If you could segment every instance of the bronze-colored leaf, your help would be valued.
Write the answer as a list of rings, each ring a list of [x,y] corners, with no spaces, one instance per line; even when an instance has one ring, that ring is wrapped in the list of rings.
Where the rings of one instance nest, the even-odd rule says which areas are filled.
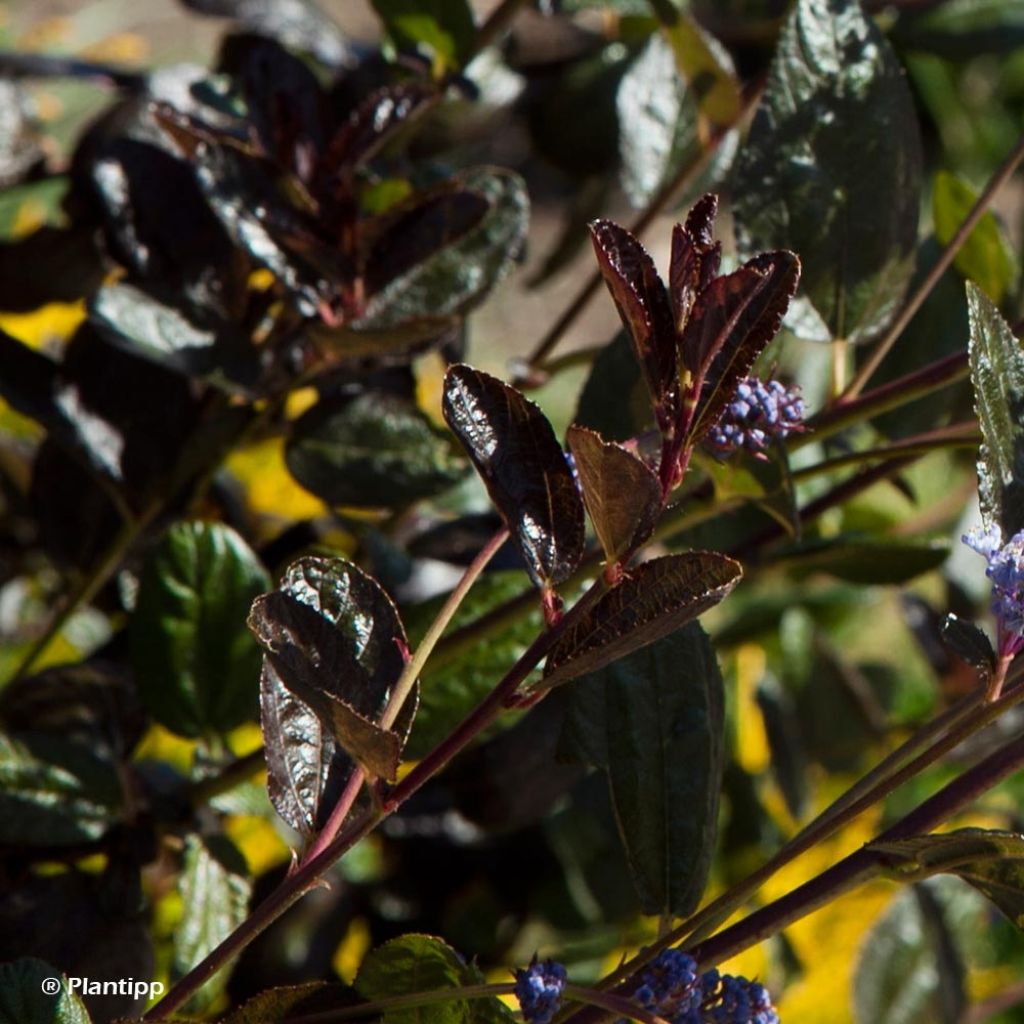
[[[627,230],[608,220],[597,220],[589,226],[599,267],[635,349],[660,424],[664,427],[675,420],[678,407],[678,375],[674,320],[668,293],[650,256],[638,240]]]
[[[523,555],[532,580],[540,587],[552,586],[566,579],[580,563],[585,542],[583,505],[566,458],[543,411],[514,388],[491,376],[460,363],[450,368],[445,381],[443,411],[447,423],[465,447]]]
[[[677,332],[685,326],[697,297],[718,272],[721,258],[721,244],[713,241],[712,230],[718,204],[718,197],[710,193],[703,196],[692,208],[684,226],[677,224],[673,230],[669,277],[669,294]]]
[[[631,652],[668,635],[722,600],[741,578],[742,568],[735,560],[714,552],[696,551],[654,559],[638,566],[617,586],[604,595],[590,611],[556,643],[547,659],[542,687],[548,688],[580,675],[600,668]]]
[[[598,537],[610,563],[618,561],[624,554],[633,552],[651,535],[662,507],[661,486],[655,473],[638,457],[619,445],[604,441],[599,434],[584,427],[573,425],[568,431],[568,444],[574,459],[582,488],[584,501]]]

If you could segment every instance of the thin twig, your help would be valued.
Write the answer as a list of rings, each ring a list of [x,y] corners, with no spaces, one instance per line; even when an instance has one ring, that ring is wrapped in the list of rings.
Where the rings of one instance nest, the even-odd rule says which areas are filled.
[[[991,203],[996,193],[1009,179],[1024,156],[1024,134],[1009,155],[990,180],[965,219],[921,284],[907,302],[899,315],[861,368],[855,375],[839,400],[839,404],[855,398],[870,379],[948,267],[952,263],[960,249]]]

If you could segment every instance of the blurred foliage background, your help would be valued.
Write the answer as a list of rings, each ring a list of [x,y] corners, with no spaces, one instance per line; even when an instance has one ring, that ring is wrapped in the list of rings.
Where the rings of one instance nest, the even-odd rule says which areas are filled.
[[[911,729],[971,685],[972,675],[938,640],[939,613],[984,614],[985,590],[981,562],[956,544],[975,519],[973,453],[939,450],[822,518],[817,535],[868,537],[863,550],[776,552],[708,621],[726,679],[730,755],[712,892],[741,877]],[[352,977],[369,946],[410,930],[438,934],[475,956],[489,979],[503,981],[535,952],[557,952],[577,979],[597,978],[652,934],[656,923],[640,916],[602,780],[571,765],[549,772],[561,695],[556,693],[528,718],[477,748],[339,864],[332,887],[312,894],[246,952],[208,1013],[271,985]],[[660,49],[652,7],[637,0],[566,0],[521,11],[500,48],[486,50],[465,72],[476,95],[451,98],[411,143],[416,156],[457,167],[488,163],[518,171],[528,184],[532,215],[524,258],[468,323],[469,361],[506,377],[529,353],[593,270],[584,223],[599,214],[630,222],[731,117],[740,91],[709,105],[666,89],[663,109],[650,109],[649,90],[676,71]],[[840,900],[723,967],[766,982],[786,1022],[1024,1021],[1021,1009],[972,1017],[941,982],[956,975],[971,1004],[1024,986],[1024,941],[975,894],[953,879],[907,891],[879,882]],[[919,273],[950,238],[979,191],[1024,130],[1024,4],[1017,0],[871,4],[905,68],[924,142]],[[79,75],[38,77],[15,69],[0,81],[0,171],[9,185],[0,196],[0,329],[55,358],[86,315],[81,299],[35,304],[2,281],[21,240],[66,220],[64,201],[79,133],[110,104],[117,88]],[[298,551],[323,547],[357,556],[396,594],[413,637],[455,569],[410,555],[393,518],[330,506],[288,472],[280,435],[263,437],[230,453],[201,512],[236,523],[273,575]],[[110,977],[131,973],[127,949],[151,932],[157,978],[175,973],[175,936],[194,909],[175,880],[182,852],[169,837],[141,873],[146,910],[128,922],[108,914],[110,850],[39,857],[4,833],[0,956],[54,953],[53,921],[97,937]],[[188,62],[209,67],[235,20],[205,16],[171,0],[35,1],[0,5],[0,47],[12,54],[71,58],[142,71]],[[48,539],[22,512],[42,431],[31,418],[0,404],[0,472],[5,488],[0,620],[0,677],[10,677],[43,628],[65,581],[69,537],[87,528],[87,497],[74,487],[46,500],[68,504]],[[1016,324],[1022,316],[1022,189],[1008,185],[875,379],[890,379],[966,345],[963,278],[974,279]],[[558,352],[577,354],[532,393],[561,431],[583,403],[621,412],[624,379],[603,347],[603,377],[589,360],[616,332],[614,313],[602,294],[573,322]],[[716,65],[746,84],[763,81],[787,4],[773,0],[690,0],[686,14]],[[259,778],[217,798],[210,809],[242,856],[256,898],[286,871],[292,838],[276,820]],[[259,748],[257,725],[243,724],[212,749],[142,718],[133,758],[159,793],[163,775],[202,778],[203,766]],[[118,641],[126,609],[111,587],[73,615],[35,663],[35,671],[108,653]],[[773,879],[761,897],[772,899],[855,848],[950,773],[944,766]],[[963,384],[832,442],[834,455],[970,417],[969,387]],[[740,134],[730,127],[703,168],[651,221],[643,239],[661,264],[673,220],[705,189],[722,189],[726,214],[736,205],[729,177]],[[821,406],[833,385],[832,351],[791,326],[771,354],[779,373],[800,383],[811,409]],[[435,669],[434,686],[458,690],[469,673],[491,678],[525,646],[535,619]],[[320,5],[355,54],[379,45],[381,22],[368,3],[338,0]],[[1022,782],[1002,785],[967,822],[1019,829]],[[671,541],[724,547],[762,512],[743,507]],[[411,363],[418,406],[438,424],[442,359],[430,352]],[[522,589],[521,575],[493,572],[467,621]],[[484,509],[480,488],[471,482],[435,500],[438,515]],[[710,469],[720,499],[753,487],[743,472]],[[287,397],[285,419],[294,423],[317,397],[297,388]],[[137,564],[118,583],[131,587]]]

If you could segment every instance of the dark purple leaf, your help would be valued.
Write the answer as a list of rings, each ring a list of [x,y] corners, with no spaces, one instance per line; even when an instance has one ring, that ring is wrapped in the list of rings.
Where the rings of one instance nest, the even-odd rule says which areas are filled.
[[[422,112],[438,96],[436,88],[425,83],[410,83],[388,86],[373,92],[357,106],[329,141],[324,154],[321,172],[326,175],[348,174],[357,166],[374,156],[395,134],[409,120]]]
[[[585,504],[609,563],[617,562],[625,554],[635,551],[652,533],[662,507],[662,493],[658,478],[642,460],[617,444],[604,441],[599,434],[586,428],[574,425],[568,431],[568,445],[573,456],[581,485]]]
[[[443,412],[447,423],[465,447],[524,556],[530,576],[539,587],[552,586],[566,579],[581,561],[585,541],[583,505],[567,461],[551,427],[541,410],[510,386],[489,375],[460,363],[450,368],[445,381]]]
[[[714,552],[696,551],[654,559],[637,566],[622,582],[607,593],[555,645],[546,661],[543,687],[548,688],[585,673],[594,671],[673,632],[719,602],[731,591],[742,575],[741,566],[732,559]]]
[[[404,667],[405,633],[393,603],[377,582],[343,559],[305,558],[291,564],[278,590],[260,597],[253,603],[249,624],[266,651],[265,658],[277,679],[314,712],[339,747],[372,774],[393,780],[415,709],[416,695],[406,701],[394,729],[385,729],[376,724],[388,705],[392,690]],[[264,690],[272,688],[264,670]]]
[[[673,230],[669,277],[669,293],[677,331],[681,331],[685,325],[698,295],[718,272],[721,255],[721,245],[713,241],[712,230],[718,205],[718,196],[706,193],[692,208],[687,218],[685,226],[677,224]]]
[[[736,386],[777,332],[799,281],[800,262],[797,256],[784,250],[757,256],[735,272],[713,280],[698,297],[681,339],[682,361],[700,388],[699,404],[688,432],[689,441],[696,444],[719,418],[730,400]]]
[[[632,339],[660,423],[665,424],[675,419],[674,413],[678,406],[678,371],[673,314],[667,291],[649,254],[631,233],[611,221],[597,220],[590,229],[599,267],[628,333]]]

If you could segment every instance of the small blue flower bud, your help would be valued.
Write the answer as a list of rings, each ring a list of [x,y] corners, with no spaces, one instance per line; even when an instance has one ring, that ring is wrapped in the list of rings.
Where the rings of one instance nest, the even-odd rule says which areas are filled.
[[[529,1024],[549,1024],[560,1007],[561,997],[567,978],[565,968],[560,964],[552,960],[538,961],[535,956],[529,967],[515,971],[516,982],[514,992],[519,1002],[524,1019]]]
[[[992,582],[992,599],[991,608],[997,624],[998,640],[998,652],[1000,656],[1014,655],[1024,648],[1024,531],[1019,532],[1003,545],[1000,528],[993,524],[983,530],[975,529],[963,536],[962,541],[987,559],[986,574]]]
[[[707,445],[716,456],[724,457],[741,448],[758,455],[776,438],[783,438],[800,429],[804,413],[803,402],[798,389],[788,389],[777,380],[762,381],[755,377],[747,377],[738,384],[732,400],[723,413],[720,420],[707,434]]]

